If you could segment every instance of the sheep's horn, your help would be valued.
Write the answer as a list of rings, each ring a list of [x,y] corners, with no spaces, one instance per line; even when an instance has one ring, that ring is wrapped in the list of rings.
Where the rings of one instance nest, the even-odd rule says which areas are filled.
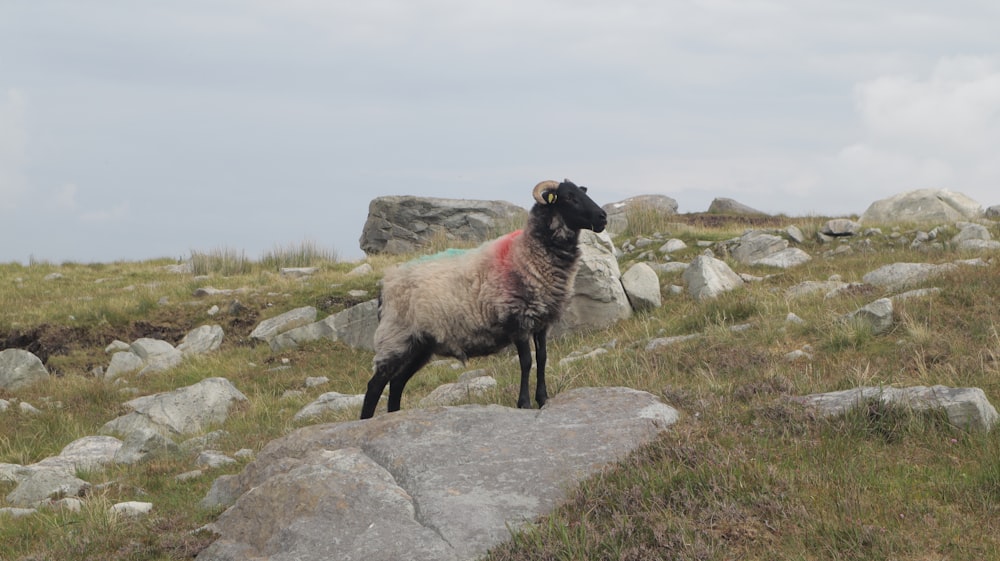
[[[543,192],[549,189],[557,189],[560,183],[550,180],[549,180],[538,183],[533,190],[533,198],[540,204],[549,204],[543,197]]]

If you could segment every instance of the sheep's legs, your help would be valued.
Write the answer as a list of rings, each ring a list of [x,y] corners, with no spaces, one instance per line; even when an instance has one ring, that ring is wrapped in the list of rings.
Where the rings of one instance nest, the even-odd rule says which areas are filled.
[[[388,412],[398,411],[400,407],[402,390],[413,374],[426,364],[432,354],[429,347],[410,347],[409,352],[403,353],[387,359],[375,359],[375,372],[368,384],[361,412],[361,419],[367,419],[372,417],[386,385],[390,386]]]
[[[530,398],[529,385],[529,376],[532,362],[530,343],[528,339],[514,341],[518,353],[521,372],[521,377],[519,395],[517,403],[517,408],[526,408],[530,409],[532,407]]]
[[[429,361],[432,353],[429,347],[425,349],[416,349],[410,361],[406,364],[404,369],[390,380],[389,385],[388,412],[394,412],[399,410],[401,405],[401,397],[404,387],[412,376]]]
[[[542,331],[534,334],[535,349],[537,366],[536,378],[537,376],[535,398],[540,408],[544,406],[548,398],[545,377],[545,369],[547,357],[546,342],[546,331]]]

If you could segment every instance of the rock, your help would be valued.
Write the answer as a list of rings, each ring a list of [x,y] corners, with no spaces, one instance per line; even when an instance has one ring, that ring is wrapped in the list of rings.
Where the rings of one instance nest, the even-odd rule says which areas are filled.
[[[786,228],[785,231],[790,240],[798,244],[804,243],[806,238],[802,232],[797,226],[791,225]]]
[[[398,254],[409,253],[428,246],[436,237],[443,236],[449,240],[472,242],[484,242],[524,222],[527,213],[523,208],[508,202],[434,198],[407,196],[387,196],[376,198],[370,202],[368,215],[359,241],[361,250],[370,255],[379,253]]]
[[[984,214],[986,218],[993,219],[1000,219],[1000,205],[993,205],[986,209]]]
[[[799,248],[789,248],[789,242],[783,238],[760,231],[750,231],[736,239],[726,242],[725,246],[734,259],[745,265],[764,265],[787,268],[801,264],[811,260],[810,256]]]
[[[122,445],[114,457],[114,464],[134,464],[148,460],[158,456],[176,453],[180,450],[177,444],[156,430],[149,428],[140,428],[127,434]]]
[[[828,294],[833,291],[841,289],[849,284],[841,281],[829,280],[827,281],[804,281],[785,290],[785,297],[788,299],[794,299],[803,297],[818,293]]]
[[[941,291],[941,288],[932,287],[930,288],[918,289],[912,290],[892,296],[892,300],[895,302],[900,301],[917,298],[924,298],[938,295]]]
[[[955,269],[958,265],[951,263],[940,264],[924,263],[892,263],[865,274],[862,278],[862,283],[893,289],[898,289],[927,281],[935,276]]]
[[[104,352],[107,354],[113,354],[122,351],[130,351],[130,345],[123,341],[115,340],[111,343],[105,347]]]
[[[274,352],[294,348],[303,343],[323,339],[334,341],[342,341],[352,347],[374,350],[374,333],[378,324],[378,300],[374,299],[341,311],[320,321],[281,333],[270,340],[269,345]]]
[[[105,424],[102,428],[102,433],[117,433],[126,435],[137,429],[151,428],[167,435],[180,435],[198,433],[213,425],[225,422],[231,407],[237,403],[249,401],[247,397],[236,389],[227,379],[215,377],[206,379],[196,384],[168,392],[142,397],[126,402],[125,406],[134,410],[130,413],[117,418]]]
[[[198,298],[212,296],[227,296],[236,293],[236,290],[230,289],[217,289],[210,286],[200,287],[194,290],[193,296]]]
[[[742,286],[744,282],[725,262],[705,255],[701,255],[694,259],[684,272],[683,277],[689,292],[696,300],[702,300],[714,298],[721,294]]]
[[[788,362],[793,362],[801,360],[805,360],[809,361],[813,359],[812,355],[804,350],[799,349],[790,352],[784,355],[784,359]]]
[[[670,346],[687,341],[693,340],[702,336],[699,334],[688,334],[690,335],[685,335],[665,337],[651,339],[647,344],[645,348],[646,351],[653,351],[661,348]]]
[[[305,380],[305,385],[307,388],[311,388],[327,384],[330,382],[329,378],[325,376],[321,376],[317,377],[307,377]]]
[[[656,272],[648,265],[644,263],[635,263],[621,276],[621,283],[633,310],[638,312],[651,310],[661,306],[661,296],[659,278]]]
[[[893,324],[893,304],[891,299],[887,298],[881,298],[843,317],[845,320],[859,322],[870,327],[873,334],[880,334],[890,330]]]
[[[30,415],[36,415],[41,414],[41,410],[40,410],[29,403],[24,401],[22,401],[18,404],[18,408],[22,413]]]
[[[213,469],[236,463],[236,460],[219,451],[213,450],[206,450],[199,453],[199,454],[195,461],[195,465],[201,468],[208,469]]]
[[[938,385],[933,387],[919,386],[904,388],[880,387],[863,387],[828,393],[809,395],[793,399],[801,404],[814,408],[821,416],[830,416],[841,415],[867,402],[877,399],[885,403],[903,404],[916,410],[943,409],[946,413],[951,424],[964,429],[991,430],[998,420],[998,413],[980,388],[954,388]]]
[[[674,238],[671,238],[657,250],[661,253],[667,254],[682,250],[688,247],[686,243],[682,240]]]
[[[669,274],[682,273],[687,267],[689,263],[673,262],[666,263],[649,263],[648,265],[658,273],[665,274]]]
[[[594,359],[608,352],[607,348],[597,348],[588,352],[574,351],[559,361],[559,366],[564,367],[575,362],[582,360]]]
[[[707,211],[709,214],[726,214],[749,215],[764,215],[767,214],[729,198],[714,198]]]
[[[219,349],[223,340],[224,332],[221,326],[217,325],[203,325],[187,333],[178,345],[176,349],[186,356],[191,355],[205,354]]]
[[[7,410],[10,406],[10,402],[6,400],[2,399],[0,399],[0,413],[7,411]]]
[[[969,239],[961,242],[958,245],[958,249],[969,251],[991,251],[1000,249],[1000,241],[994,240]]]
[[[346,276],[351,277],[356,277],[365,276],[373,273],[374,271],[373,267],[367,263],[362,263],[347,273]]]
[[[805,325],[806,321],[796,314],[790,311],[786,316],[785,322],[798,325]]]
[[[630,211],[646,211],[664,215],[672,215],[677,214],[678,204],[673,198],[663,195],[639,195],[619,202],[607,204],[602,207],[606,212],[608,219],[607,229],[608,233],[617,234],[623,232],[628,228],[628,215]]]
[[[136,517],[150,513],[152,510],[154,505],[148,502],[128,501],[129,502],[116,503],[110,507],[110,513],[117,515],[122,515],[132,517]]]
[[[360,408],[364,400],[364,394],[356,395],[347,395],[336,392],[328,392],[321,395],[294,415],[293,420],[299,421],[319,416],[327,412],[338,411],[355,407]]]
[[[226,430],[216,430],[209,433],[183,441],[180,445],[181,450],[186,453],[198,453],[212,447],[216,447],[227,438],[231,435]]]
[[[597,234],[588,230],[581,230],[580,235],[580,244],[581,254],[580,265],[573,288],[573,294],[561,318],[553,327],[552,332],[554,337],[570,332],[587,329],[601,329],[631,316],[632,310],[620,279],[621,274],[610,237],[607,233]]]
[[[297,308],[260,322],[250,334],[250,338],[268,342],[277,335],[302,326],[315,322],[317,314],[317,310],[311,306]]]
[[[90,488],[90,484],[78,478],[74,475],[60,470],[48,469],[36,469],[20,480],[18,486],[6,496],[6,502],[15,507],[32,507],[55,496],[61,497],[66,496],[72,497],[81,496]]]
[[[478,558],[528,521],[551,510],[565,498],[566,488],[649,441],[677,419],[677,412],[648,393],[622,388],[584,388],[556,394],[542,410],[519,410],[491,404],[424,409],[408,409],[367,420],[305,427],[268,444],[239,476],[218,478],[201,506],[232,505],[208,528],[221,536],[198,556],[199,561],[292,558],[304,561],[336,558],[345,561],[358,559],[459,560]]]
[[[24,468],[29,471],[37,471],[42,470],[57,471],[72,475],[79,471],[95,471],[113,462],[115,456],[122,446],[123,442],[111,436],[89,436],[75,440],[63,448],[59,455],[47,458]]]
[[[861,217],[861,222],[869,224],[878,223],[936,223],[975,219],[983,216],[983,210],[980,204],[963,194],[943,189],[922,189],[903,193],[872,203]]]
[[[844,218],[828,220],[819,231],[826,236],[839,237],[852,236],[857,234],[860,229],[860,224],[849,219]]]
[[[144,366],[139,372],[140,376],[153,373],[166,371],[180,364],[183,358],[183,354],[169,343],[165,341],[149,338],[141,338],[131,343],[130,351],[142,359]]]
[[[13,348],[0,351],[0,389],[15,391],[48,378],[49,374],[42,362],[37,356],[27,351]]]
[[[478,376],[439,386],[429,394],[420,400],[419,407],[427,407],[445,405],[453,405],[467,402],[472,399],[483,395],[497,386],[497,382],[492,376]]]
[[[113,354],[109,365],[104,374],[104,379],[108,381],[114,380],[124,374],[140,371],[144,366],[144,362],[139,356],[130,351],[121,351]]]
[[[310,276],[319,271],[319,267],[285,267],[279,269],[279,275],[292,278],[301,278]]]
[[[980,224],[964,224],[959,233],[952,238],[951,243],[961,250],[992,250],[1000,248],[1000,242],[993,240],[989,230],[984,226]]]
[[[37,509],[31,508],[2,507],[4,508],[0,508],[0,517],[6,516],[12,518],[20,518],[32,515],[38,512]]]

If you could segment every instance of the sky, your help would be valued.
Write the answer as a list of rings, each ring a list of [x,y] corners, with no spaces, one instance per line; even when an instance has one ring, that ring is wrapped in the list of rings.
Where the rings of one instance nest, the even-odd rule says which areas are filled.
[[[237,250],[254,259],[273,249],[308,242],[352,260],[363,257],[358,241],[372,198],[389,195],[506,200],[528,208],[531,188],[540,180],[570,178],[602,205],[640,194],[663,194],[676,199],[681,213],[704,211],[715,197],[729,197],[762,211],[792,215],[856,216],[877,200],[917,188],[949,188],[988,206],[1000,204],[1000,4],[994,0],[771,0],[282,0],[173,0],[169,2],[0,0],[0,262],[101,262],[188,257],[192,251]]]

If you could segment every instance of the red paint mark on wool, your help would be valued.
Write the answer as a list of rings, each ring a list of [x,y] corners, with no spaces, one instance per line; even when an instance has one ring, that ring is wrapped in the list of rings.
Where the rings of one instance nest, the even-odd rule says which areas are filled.
[[[522,234],[524,230],[517,230],[498,239],[495,244],[496,267],[502,272],[507,272],[510,268],[510,252],[514,240]]]

